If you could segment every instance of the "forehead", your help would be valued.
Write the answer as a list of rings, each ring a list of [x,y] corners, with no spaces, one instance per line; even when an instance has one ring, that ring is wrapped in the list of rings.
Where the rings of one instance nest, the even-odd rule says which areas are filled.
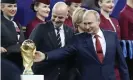
[[[12,5],[13,6],[18,4],[14,3],[16,4],[4,3],[3,3],[0,5],[9,6],[7,5]]]
[[[100,0],[103,2],[113,1],[115,0]]]
[[[96,21],[96,17],[93,13],[89,13],[87,14],[83,17],[83,21],[86,22],[86,21],[89,22],[95,22]]]
[[[81,3],[78,3],[72,2],[71,5],[81,5]]]
[[[61,16],[66,16],[67,15],[67,11],[59,11],[53,10],[52,13],[52,15]]]
[[[40,6],[51,6],[40,2],[39,5]]]

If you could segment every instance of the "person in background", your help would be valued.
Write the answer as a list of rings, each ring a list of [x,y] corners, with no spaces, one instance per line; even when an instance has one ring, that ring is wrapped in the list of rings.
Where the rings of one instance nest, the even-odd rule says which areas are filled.
[[[120,32],[120,28],[118,20],[112,17],[110,17],[110,15],[114,8],[114,0],[100,0],[98,1],[100,8],[101,12],[100,10],[101,16],[100,14],[101,20],[100,27],[105,30],[108,30],[113,31],[117,33],[119,40],[121,37]]]
[[[124,8],[123,9],[120,13],[119,19],[119,23],[121,28],[121,39],[126,40],[133,40],[133,0],[127,0],[127,2]]]
[[[31,5],[31,9],[36,13],[36,17],[27,25],[26,32],[26,37],[28,38],[30,35],[32,31],[37,25],[37,24],[42,23],[46,23],[46,19],[45,18],[49,16],[50,8],[49,9],[50,5],[50,0],[35,0]]]
[[[76,63],[80,74],[79,80],[116,80],[116,78],[114,68],[115,63],[116,59],[118,60],[118,64],[121,78],[121,80],[130,80],[129,78],[129,74],[127,65],[123,54],[122,53],[121,47],[119,41],[118,37],[117,39],[117,34],[114,32],[101,29],[99,25],[100,25],[100,16],[98,12],[93,10],[88,10],[84,13],[83,18],[83,23],[86,29],[86,32],[77,34],[73,36],[72,41],[71,39],[71,44],[63,48],[57,49],[53,51],[43,53],[38,51],[36,51],[36,54],[34,60],[35,62],[46,61],[59,61],[67,58],[71,56],[75,56],[77,59]]]
[[[15,0],[1,0],[1,9],[2,13],[1,18],[1,46],[4,50],[5,53],[2,54],[2,58],[3,57],[10,60],[11,61],[15,63],[18,67],[22,69],[23,65],[22,64],[22,59],[20,51],[20,47],[22,43],[24,40],[24,36],[21,25],[18,23],[17,23],[13,20],[15,15],[17,11],[17,1]]]
[[[129,40],[133,41],[133,0],[127,0],[127,2],[125,6],[121,12],[120,11],[119,22],[121,29],[121,39],[124,40]],[[127,63],[129,70],[130,75],[130,79],[133,80],[133,59],[129,59],[129,57],[126,58],[127,62]]]
[[[75,9],[81,6],[81,0],[65,0],[65,2],[68,6],[68,10],[69,8],[68,13],[68,17],[65,21],[65,24],[69,26],[73,29],[74,28],[72,22],[72,15]]]
[[[81,33],[85,31],[85,29],[83,25],[84,25],[83,22],[82,17],[83,19],[83,15],[87,10],[84,8],[80,8],[80,7],[76,9],[73,13],[72,18],[72,22],[75,29],[76,33]]]
[[[99,1],[97,0],[83,0],[82,3],[82,7],[84,7],[88,9],[92,9],[98,11],[99,13],[99,6],[97,2]]]
[[[41,51],[42,52],[46,52],[51,51],[56,49],[61,48],[67,45],[69,41],[72,37],[74,34],[73,30],[71,28],[64,24],[65,19],[67,18],[68,12],[68,6],[63,2],[57,2],[54,6],[52,10],[52,15],[51,20],[45,23],[46,24],[42,23],[40,24],[34,29],[29,38],[34,41],[37,48],[37,50]],[[69,79],[68,75],[73,76],[69,74],[69,65],[66,63],[69,61],[59,61],[59,63],[58,64],[52,63],[42,62],[35,64],[35,68],[34,70],[35,74],[41,74],[45,76],[45,80],[69,80]],[[62,65],[62,62],[66,62],[64,63]]]

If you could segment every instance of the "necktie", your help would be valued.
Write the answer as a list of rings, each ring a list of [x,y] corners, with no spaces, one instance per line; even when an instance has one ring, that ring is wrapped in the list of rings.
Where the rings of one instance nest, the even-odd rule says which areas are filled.
[[[61,46],[61,41],[60,32],[60,28],[56,28],[57,32],[56,39],[57,37],[57,42],[59,49]]]
[[[96,35],[94,37],[96,40],[96,50],[98,58],[102,64],[103,61],[103,57],[104,58],[102,49],[100,41],[98,38],[100,36]]]

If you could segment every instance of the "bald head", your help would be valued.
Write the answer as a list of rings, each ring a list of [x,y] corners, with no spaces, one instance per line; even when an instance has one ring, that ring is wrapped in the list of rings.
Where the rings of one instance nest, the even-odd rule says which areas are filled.
[[[68,12],[68,5],[67,7],[66,3],[62,2],[57,2],[54,6],[52,10],[53,11],[57,11],[62,12],[65,11],[63,12]]]
[[[55,27],[60,27],[64,22],[67,17],[68,13],[68,6],[63,2],[57,2],[54,6],[52,10],[52,15],[51,19]]]

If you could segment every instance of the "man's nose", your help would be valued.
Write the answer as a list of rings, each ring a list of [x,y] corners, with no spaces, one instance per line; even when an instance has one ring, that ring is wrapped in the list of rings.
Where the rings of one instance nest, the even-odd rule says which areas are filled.
[[[89,25],[86,25],[86,29],[89,29],[90,28]]]
[[[59,21],[58,16],[57,18],[56,16],[55,21]]]

